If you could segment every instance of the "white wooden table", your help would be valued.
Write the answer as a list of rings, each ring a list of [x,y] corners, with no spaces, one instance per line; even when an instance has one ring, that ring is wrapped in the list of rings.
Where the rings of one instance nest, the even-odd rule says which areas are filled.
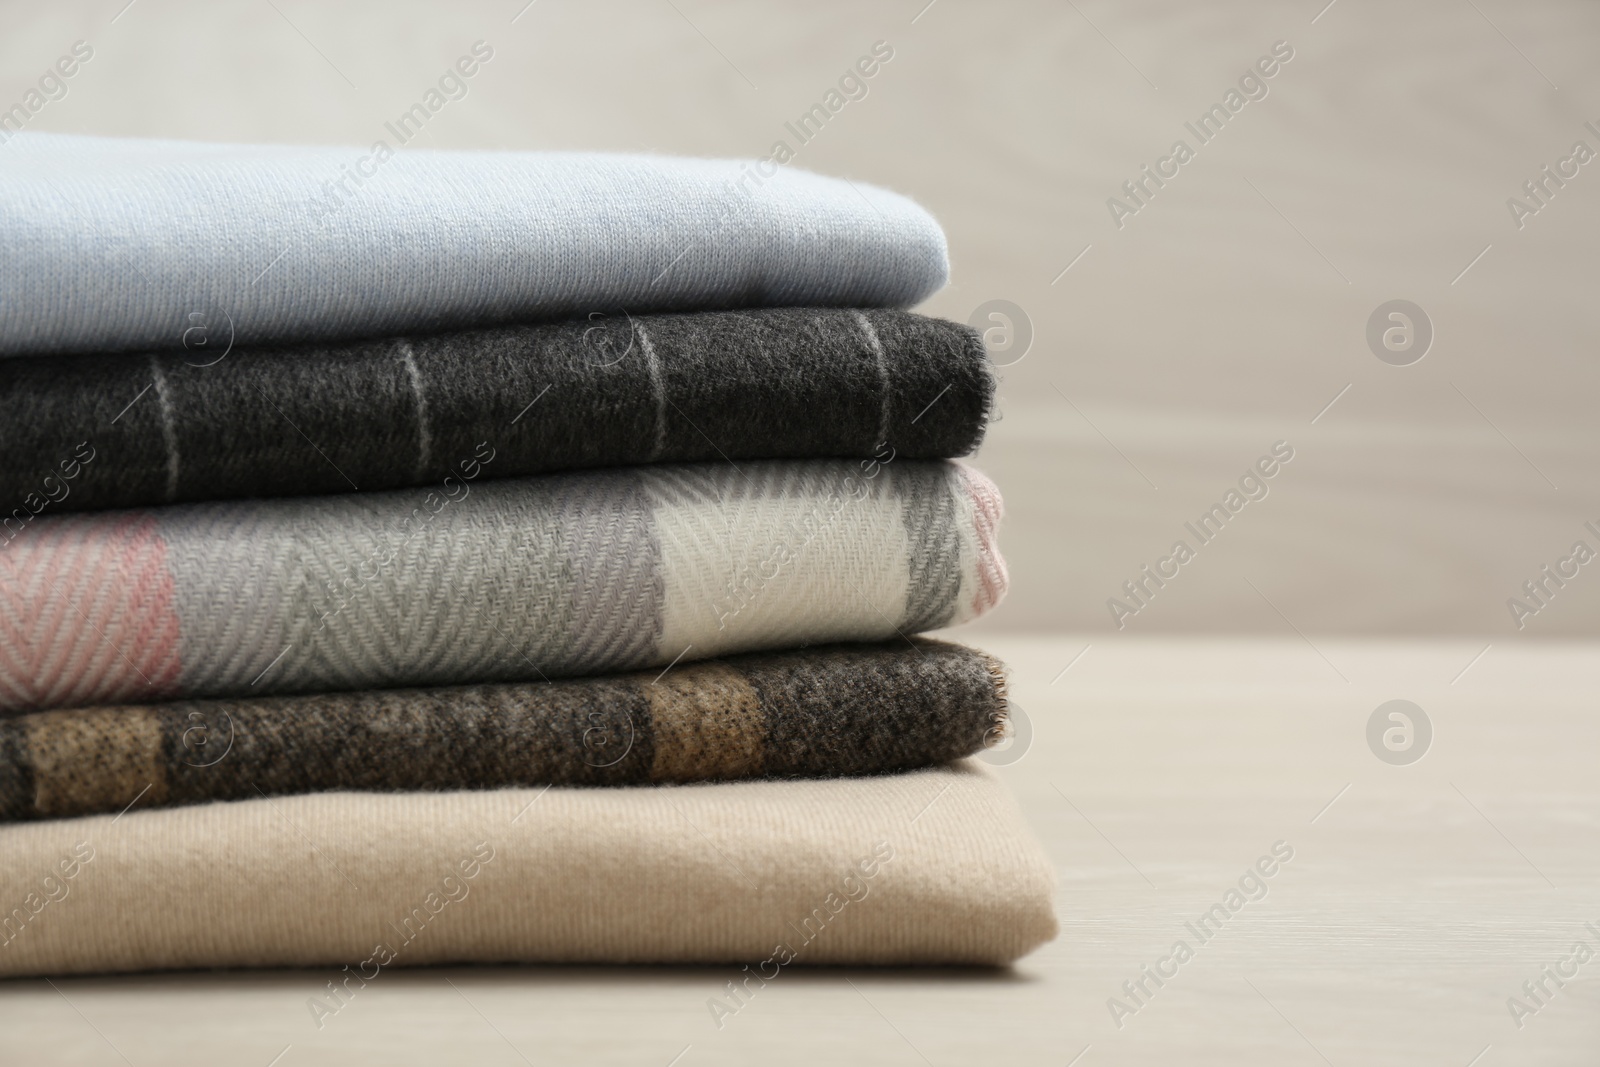
[[[1014,666],[1015,695],[1034,727],[1030,748],[1004,772],[1057,865],[1062,936],[1006,974],[793,969],[718,1031],[705,1005],[726,979],[725,969],[461,968],[397,972],[318,1032],[304,1004],[317,982],[308,972],[192,974],[0,982],[0,1063],[259,1065],[485,1063],[711,1064],[772,1063],[1237,1064],[1590,1064],[1600,1043],[1600,957],[1588,962],[1518,1027],[1506,1004],[1563,959],[1580,940],[1600,952],[1600,862],[1600,788],[1592,771],[1600,733],[1592,695],[1600,683],[1600,646],[1494,646],[1476,660],[1482,642],[1386,643],[1108,638],[1070,636],[984,639]],[[1405,767],[1382,762],[1366,744],[1366,722],[1377,705],[1398,697],[1422,707],[1435,732],[1425,757]],[[1279,840],[1294,851],[1274,872],[1204,943],[1189,930]],[[1145,964],[1172,975],[1135,1003],[1123,990]],[[1115,1024],[1107,1002],[1113,995],[1138,1011]],[[1194,951],[1181,966],[1169,952],[1180,939]]]

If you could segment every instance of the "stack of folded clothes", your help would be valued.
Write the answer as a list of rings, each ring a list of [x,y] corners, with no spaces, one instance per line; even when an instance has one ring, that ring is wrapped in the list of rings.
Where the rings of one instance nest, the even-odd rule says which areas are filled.
[[[349,150],[202,145],[22,133],[9,140],[0,196],[0,713],[0,975],[277,964],[333,968],[326,1014],[388,966],[450,961],[812,963],[1006,964],[1054,935],[1051,870],[1002,787],[971,757],[1006,728],[1003,669],[981,652],[915,635],[976,618],[1004,595],[995,486],[955,458],[977,447],[992,401],[992,373],[973,330],[903,311],[944,284],[945,239],[921,208],[889,192],[789,170],[762,179],[742,163],[621,156],[403,151],[356,175]]]

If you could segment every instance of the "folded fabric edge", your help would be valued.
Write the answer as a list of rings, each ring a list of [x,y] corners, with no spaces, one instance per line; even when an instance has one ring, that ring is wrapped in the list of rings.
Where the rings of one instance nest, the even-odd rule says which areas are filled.
[[[0,474],[0,550],[39,515],[243,498],[314,496],[415,486],[630,466],[754,459],[868,458],[890,447],[898,458],[926,460],[971,454],[980,444],[994,405],[994,374],[977,332],[968,325],[890,309],[800,307],[654,314],[401,335],[344,343],[239,346],[212,360],[191,352],[0,357],[0,388],[17,417],[0,427],[0,450],[12,460]],[[818,404],[831,405],[830,420],[814,419]],[[597,409],[613,414],[603,429],[595,426]],[[339,456],[336,468],[320,452]]]
[[[328,174],[370,161],[365,149],[333,146],[146,145],[89,138],[64,141],[26,131],[11,142],[15,158],[44,172],[49,185],[14,167],[5,199],[24,205],[7,221],[47,235],[20,245],[50,267],[48,285],[20,258],[13,278],[24,313],[0,323],[0,353],[179,350],[192,308],[229,309],[241,342],[371,337],[428,323],[462,325],[565,318],[621,306],[658,310],[793,305],[912,307],[940,290],[949,278],[948,241],[932,215],[907,196],[872,185],[787,167],[749,189],[750,161],[617,153],[562,153],[410,149],[386,155],[384,195],[361,189],[328,194]],[[108,295],[76,257],[49,254],[52,226],[73,232],[83,216],[128,219],[116,194],[131,184],[145,211],[116,246],[117,254],[161,262],[155,290]],[[583,249],[583,266],[549,240],[551,213],[529,210],[529,188],[541,189],[544,202],[571,196],[570,174],[580,174],[589,197],[633,201],[641,189],[664,207],[647,227],[624,230],[613,212],[591,212],[589,242],[558,228],[552,240]],[[397,270],[411,284],[367,283],[361,299],[333,309],[311,294],[342,276],[319,257],[300,256],[269,274],[261,268],[288,243],[302,249],[314,237],[342,245],[341,272],[365,259],[375,279]],[[198,215],[231,232],[229,243],[201,248],[168,232],[194,226]],[[248,208],[237,207],[240,166],[252,171]],[[520,243],[483,221],[498,218],[516,223]],[[797,233],[804,239],[798,252],[780,238]],[[81,300],[95,313],[61,313]],[[76,183],[73,170],[93,173],[94,182]]]
[[[966,461],[954,458],[948,461],[954,469],[971,509],[970,522],[963,524],[962,534],[971,540],[973,555],[970,565],[973,588],[966,610],[957,612],[945,625],[975,620],[993,610],[1005,597],[1009,589],[1009,572],[999,545],[999,529],[1004,516],[1004,502],[998,487],[988,476]]]
[[[1005,734],[1007,717],[1005,670],[991,655],[953,642],[914,637],[881,643],[826,645],[697,661],[666,674],[651,670],[549,681],[183,701],[61,709],[0,718],[0,822],[70,817],[97,813],[347,789],[374,793],[568,785],[619,785],[720,780],[846,777],[896,773],[972,755]]]
[[[28,824],[0,829],[0,842],[15,860],[0,876],[5,899],[19,898],[43,875],[56,889],[29,894],[37,909],[13,909],[0,940],[0,975],[99,973],[220,967],[328,967],[335,983],[365,967],[469,963],[766,964],[965,966],[1006,966],[1055,937],[1054,871],[998,777],[969,760],[869,782],[717,783],[664,787],[568,788],[380,798],[340,793]],[[182,901],[182,908],[151,908],[151,900]],[[447,908],[455,920],[433,924]]]
[[[534,679],[656,667],[730,654],[836,641],[872,641],[964,623],[993,607],[1005,591],[1006,573],[998,554],[999,495],[989,480],[954,460],[885,462],[863,476],[849,460],[813,460],[644,466],[463,484],[426,498],[401,490],[44,516],[3,550],[20,581],[2,587],[15,616],[40,619],[36,629],[0,631],[0,707],[23,710],[169,699]],[[74,596],[43,578],[74,566],[86,581]],[[66,655],[40,658],[35,647],[52,636]],[[120,649],[103,636],[117,631],[140,635]],[[579,626],[547,610],[551,597]],[[494,626],[460,625],[488,615]]]

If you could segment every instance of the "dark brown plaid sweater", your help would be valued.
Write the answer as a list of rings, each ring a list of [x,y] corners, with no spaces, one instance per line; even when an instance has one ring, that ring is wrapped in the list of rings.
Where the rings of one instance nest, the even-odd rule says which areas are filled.
[[[542,784],[619,785],[760,777],[861,775],[910,769],[971,755],[1002,734],[1007,710],[1002,669],[985,653],[948,643],[918,639],[878,645],[835,645],[706,661],[667,670],[557,681],[57,710],[0,719],[0,821],[66,817],[125,809],[331,790],[397,791],[481,789]]]

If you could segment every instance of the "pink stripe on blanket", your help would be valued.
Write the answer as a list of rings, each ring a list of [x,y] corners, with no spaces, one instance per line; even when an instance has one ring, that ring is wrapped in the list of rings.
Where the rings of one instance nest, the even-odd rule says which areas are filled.
[[[981,616],[996,606],[1008,590],[1009,581],[1007,568],[998,546],[999,523],[1003,515],[1003,502],[998,489],[992,481],[972,467],[958,461],[954,464],[959,472],[961,481],[973,504],[976,559],[977,586],[972,604],[972,617]]]
[[[0,713],[105,702],[138,702],[162,699],[175,692],[181,666],[179,654],[180,627],[172,579],[166,564],[166,546],[149,514],[136,512],[107,516],[70,516],[38,520],[0,548]]]

